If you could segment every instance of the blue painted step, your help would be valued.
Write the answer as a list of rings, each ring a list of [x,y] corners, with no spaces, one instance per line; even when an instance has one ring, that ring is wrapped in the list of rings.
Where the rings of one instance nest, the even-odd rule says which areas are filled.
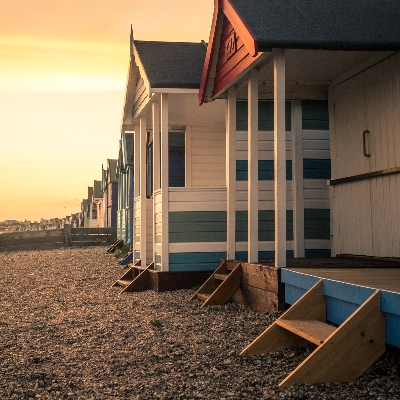
[[[128,252],[120,262],[119,264],[122,265],[126,265],[132,262],[133,260],[133,250],[132,250]]]

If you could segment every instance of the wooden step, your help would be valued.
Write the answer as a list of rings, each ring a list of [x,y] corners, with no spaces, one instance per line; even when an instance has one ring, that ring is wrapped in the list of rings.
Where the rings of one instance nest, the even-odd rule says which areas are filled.
[[[131,280],[120,279],[116,281],[118,282],[117,283],[119,286],[126,287],[133,281]]]
[[[229,276],[229,273],[215,273],[214,276],[215,279],[223,281]]]
[[[154,269],[154,261],[146,267],[140,267],[136,266],[132,268],[133,280],[119,293],[121,294],[125,292],[138,292],[142,291],[149,290],[150,286],[150,279],[151,279],[149,270]]]
[[[205,302],[206,301],[207,301],[210,296],[210,293],[197,293],[196,295],[198,299],[199,299]]]
[[[384,314],[380,309],[380,292],[376,291],[337,328],[321,321],[326,321],[326,298],[323,291],[323,281],[322,278],[257,338],[241,352],[241,355],[258,355],[271,352],[286,347],[303,346],[310,342],[319,346],[291,372],[278,386],[282,388],[296,384],[337,382],[354,381],[370,367],[385,351],[385,319]]]
[[[277,319],[276,324],[316,345],[321,345],[336,329],[336,327],[317,320],[295,320]]]
[[[226,261],[225,266],[226,266],[226,270],[231,271],[238,265],[238,262],[230,261]]]

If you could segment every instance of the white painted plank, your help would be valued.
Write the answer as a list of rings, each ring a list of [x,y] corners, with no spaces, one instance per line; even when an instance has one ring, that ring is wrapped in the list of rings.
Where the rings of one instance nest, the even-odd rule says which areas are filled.
[[[274,161],[275,205],[275,267],[286,267],[286,178],[285,123],[285,53],[283,49],[273,49],[274,65]]]
[[[168,177],[169,173],[168,146],[168,124],[169,120],[168,111],[168,94],[161,94],[161,135],[161,179],[162,201],[162,210],[161,214],[162,218],[162,239],[161,245],[162,271],[169,271],[169,252],[168,248],[169,240],[169,232],[168,228],[169,224],[169,184]]]
[[[258,262],[258,74],[257,70],[253,68],[250,72],[250,78],[248,82],[248,125],[249,129],[248,134],[248,239],[248,262]]]
[[[202,252],[226,252],[226,242],[187,242],[185,243],[169,243],[169,253]]]

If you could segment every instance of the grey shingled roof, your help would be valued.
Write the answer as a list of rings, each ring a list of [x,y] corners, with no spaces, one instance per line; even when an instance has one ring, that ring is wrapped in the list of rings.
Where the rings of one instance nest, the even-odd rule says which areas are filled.
[[[102,182],[97,180],[94,181],[93,190],[93,197],[96,198],[102,198]]]
[[[257,39],[259,52],[274,48],[292,48],[338,50],[400,50],[400,0],[230,0]]]
[[[107,159],[107,165],[109,177],[109,182],[116,183],[114,182],[118,182],[117,175],[116,177],[117,171],[117,164],[118,160],[114,159]]]
[[[134,134],[132,133],[125,133],[125,143],[126,155],[127,159],[125,160],[127,164],[133,164],[133,159],[134,139]]]
[[[135,40],[134,45],[136,49],[152,88],[178,88],[197,89],[199,88],[206,51],[204,45],[200,43],[178,42],[140,41]]]

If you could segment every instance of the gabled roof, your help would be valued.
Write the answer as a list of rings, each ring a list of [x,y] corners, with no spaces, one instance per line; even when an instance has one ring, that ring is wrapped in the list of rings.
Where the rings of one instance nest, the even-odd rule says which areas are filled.
[[[289,49],[321,50],[386,51],[400,51],[400,0],[215,0],[214,12],[206,58],[203,70],[199,94],[199,103],[209,100],[209,88],[212,83],[219,52],[223,22],[225,17],[229,20],[234,29],[241,38],[248,53],[253,57],[276,48]]]
[[[93,199],[93,187],[88,187],[88,202],[91,203]]]
[[[400,0],[228,0],[254,35],[257,41],[259,51],[266,51],[272,48],[291,48],[337,50],[400,50]]]
[[[107,181],[110,182],[114,183],[118,182],[117,176],[117,160],[115,159],[107,159]]]
[[[152,88],[176,88],[199,89],[201,76],[206,50],[203,43],[178,42],[143,41],[134,40],[133,45],[136,50],[148,80]]]
[[[134,139],[134,133],[129,132],[125,132],[124,134],[124,138],[123,143],[124,143],[123,150],[123,157],[125,166],[128,165],[132,165],[133,163],[133,159]]]
[[[98,180],[96,180],[94,181],[93,190],[93,197],[96,198],[102,198],[102,182]]]

